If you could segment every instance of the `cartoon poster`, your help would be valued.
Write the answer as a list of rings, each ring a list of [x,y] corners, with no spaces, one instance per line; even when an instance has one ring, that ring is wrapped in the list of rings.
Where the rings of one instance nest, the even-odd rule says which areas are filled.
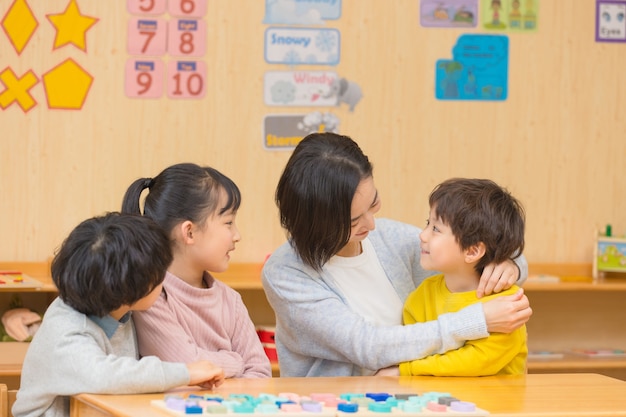
[[[438,60],[436,66],[435,94],[437,99],[444,100],[476,100],[499,101],[506,100],[508,91],[508,52],[509,38],[503,35],[464,34],[459,37],[453,49],[453,58]]]
[[[341,14],[341,0],[266,0],[266,12],[263,22],[265,24],[315,25],[324,24],[326,20],[336,20],[340,18]]]
[[[524,32],[535,31],[537,27],[539,0],[481,0],[481,19],[483,28],[488,30],[501,31],[517,31]]]
[[[626,42],[626,1],[608,0],[597,0],[596,5],[596,42]]]
[[[420,22],[423,27],[476,27],[478,15],[478,0],[422,0],[420,4]]]

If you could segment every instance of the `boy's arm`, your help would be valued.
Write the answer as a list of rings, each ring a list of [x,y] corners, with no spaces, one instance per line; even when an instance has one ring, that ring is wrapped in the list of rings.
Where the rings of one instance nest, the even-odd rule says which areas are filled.
[[[416,375],[451,376],[483,376],[496,374],[510,362],[520,353],[520,349],[525,349],[525,327],[510,334],[498,333],[493,334],[487,338],[474,341],[469,341],[461,348],[441,354],[432,355],[422,359],[401,363],[399,367],[401,376]]]

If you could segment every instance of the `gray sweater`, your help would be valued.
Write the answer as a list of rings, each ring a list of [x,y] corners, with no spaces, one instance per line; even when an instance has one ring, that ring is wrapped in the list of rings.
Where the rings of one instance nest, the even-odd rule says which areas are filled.
[[[21,383],[12,412],[15,417],[37,416],[56,417],[69,417],[69,397],[78,393],[117,394],[159,392],[178,386],[188,384],[190,376],[185,364],[163,362],[153,355],[139,360],[134,326],[130,315],[125,322],[118,322],[109,316],[95,321],[66,305],[61,299],[57,297],[47,309],[41,326],[35,335],[28,349],[22,370]]]
[[[467,340],[479,339],[489,336],[481,303],[469,306],[458,312],[441,315],[436,321],[405,326],[377,326],[368,322],[350,309],[340,291],[329,277],[324,269],[319,273],[304,265],[289,243],[285,243],[274,252],[264,265],[262,276],[263,286],[269,302],[276,314],[276,343],[281,375],[288,377],[317,376],[350,376],[361,375],[363,368],[373,371],[407,361],[458,348]],[[414,289],[427,277],[435,273],[423,270],[420,265],[419,228],[388,219],[377,219],[376,228],[369,236],[385,273],[403,302]],[[527,264],[523,256],[517,260],[523,280],[527,275]]]

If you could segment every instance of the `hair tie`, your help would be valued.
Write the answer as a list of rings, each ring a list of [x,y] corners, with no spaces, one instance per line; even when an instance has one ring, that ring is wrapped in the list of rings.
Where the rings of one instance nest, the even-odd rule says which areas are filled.
[[[143,183],[144,188],[146,188],[150,189],[153,185],[154,184],[154,180],[151,178],[146,178],[144,181],[144,185]]]

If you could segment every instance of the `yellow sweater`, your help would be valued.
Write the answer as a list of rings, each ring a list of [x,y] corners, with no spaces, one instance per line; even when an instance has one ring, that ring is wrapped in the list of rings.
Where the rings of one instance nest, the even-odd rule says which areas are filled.
[[[477,340],[467,341],[463,347],[440,354],[436,354],[420,359],[400,364],[399,368],[401,376],[416,375],[455,376],[481,376],[501,374],[524,374],[526,370],[526,361],[528,353],[526,325],[509,334],[501,333],[491,333],[489,337]],[[439,315],[457,311],[476,302],[484,302],[499,296],[514,294],[518,289],[516,285],[505,291],[478,299],[475,291],[452,293],[446,287],[443,275],[437,275],[427,279],[414,291],[410,294],[404,305],[403,318],[404,324],[410,324],[435,320]]]

